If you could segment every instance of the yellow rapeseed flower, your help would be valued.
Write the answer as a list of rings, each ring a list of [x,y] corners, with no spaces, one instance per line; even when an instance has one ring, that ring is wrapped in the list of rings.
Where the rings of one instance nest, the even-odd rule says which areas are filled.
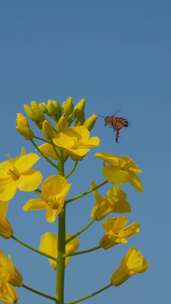
[[[112,209],[107,198],[101,195],[98,190],[94,190],[93,193],[95,199],[95,203],[92,209],[91,214],[92,219],[96,220],[100,220],[111,212],[112,212]],[[92,182],[91,187],[94,188],[96,187],[96,183],[94,182]]]
[[[122,260],[118,269],[112,274],[111,281],[112,285],[117,286],[121,285],[123,283],[127,280],[132,276],[146,271],[148,267],[148,263],[144,256],[142,255],[140,251],[139,251],[135,248],[129,248],[125,256]]]
[[[21,287],[22,285],[22,277],[21,275],[15,267],[11,258],[12,257],[6,257],[3,252],[4,251],[0,250],[0,301],[4,304],[12,304],[16,302],[18,298],[17,293],[15,289],[15,287]]]
[[[91,149],[100,145],[100,139],[96,136],[92,137],[88,137],[90,136],[88,129],[84,126],[80,126],[78,127],[69,128],[58,133],[57,134],[55,138],[53,140],[54,144],[62,148],[75,160],[79,160],[85,156],[89,151]]]
[[[56,234],[51,232],[47,232],[41,236],[39,250],[57,259],[58,255],[58,239]],[[65,249],[66,256],[73,253],[76,252],[79,247],[80,243],[79,239],[75,238],[74,239],[67,243]],[[54,269],[56,269],[56,261],[48,258],[50,266]],[[66,257],[65,260],[65,266],[67,266],[68,265],[70,261],[70,257]],[[67,233],[66,236],[66,240],[73,236]]]
[[[95,199],[95,203],[92,209],[91,214],[92,219],[96,220],[100,220],[102,219],[111,212],[118,213],[122,213],[129,212],[131,211],[131,207],[128,201],[127,200],[127,196],[125,192],[121,190],[121,188],[117,186],[111,188],[107,190],[106,196],[102,196],[98,191],[98,190],[93,191],[93,194]],[[96,188],[96,184],[94,181],[92,184],[92,188]]]
[[[59,176],[49,176],[42,184],[42,189],[40,197],[33,199],[27,201],[23,207],[23,211],[41,210],[45,209],[46,211],[46,221],[51,222],[55,221],[57,215],[59,215],[63,210],[65,199],[69,191],[71,186],[63,176],[57,175]]]
[[[10,238],[13,233],[13,229],[7,218],[8,204],[8,202],[0,202],[0,236],[2,236],[2,237],[7,239]]]
[[[40,171],[35,169],[32,169],[33,165],[40,159],[38,155],[34,153],[27,153],[29,154],[22,155],[14,159],[11,159],[0,163],[0,201],[8,201],[13,198],[17,190],[24,191],[28,192],[33,191],[38,187],[41,182],[42,178],[42,175]]]
[[[136,174],[137,173],[141,173],[142,171],[132,160],[127,157],[121,156],[116,156],[111,154],[105,153],[96,153],[95,156],[101,158],[104,162],[103,173],[106,179],[110,182],[117,185],[122,184],[124,184],[130,182],[135,189],[139,191],[143,191],[143,187],[141,182],[139,178]]]
[[[110,206],[111,207],[113,212],[119,213],[123,213],[130,212],[131,210],[131,206],[127,199],[127,195],[119,186],[115,186],[111,188],[107,191],[106,197]]]
[[[103,228],[105,229],[106,233],[100,241],[99,243],[102,248],[107,249],[115,245],[120,244],[125,244],[128,242],[127,238],[132,236],[140,231],[140,228],[139,223],[133,223],[127,226],[126,225],[128,222],[128,218],[125,216],[121,216],[117,217],[109,218],[104,222],[102,224]]]

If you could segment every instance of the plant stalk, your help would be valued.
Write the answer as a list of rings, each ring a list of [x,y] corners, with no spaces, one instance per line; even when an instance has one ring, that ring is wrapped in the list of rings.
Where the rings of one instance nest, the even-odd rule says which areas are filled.
[[[96,291],[85,296],[77,300],[72,301],[67,303],[68,304],[76,304],[84,301],[97,295],[106,290],[112,286],[111,283],[107,285],[100,289],[96,290]]]
[[[51,300],[55,301],[56,303],[56,298],[53,297],[49,295],[39,291],[37,289],[33,289],[33,288],[25,284],[22,284],[22,287],[27,290],[33,293],[48,299]]]
[[[65,204],[66,203],[67,204],[75,201],[84,197],[85,196],[86,196],[96,190],[107,184],[109,182],[106,180],[96,186],[90,190],[82,193],[73,197],[73,198],[66,200]]]
[[[56,298],[59,300],[56,300],[56,304],[64,304],[64,295],[65,275],[65,256],[64,258],[65,252],[65,211],[65,205],[64,208],[63,212],[59,215],[58,220],[58,258],[56,270]],[[61,159],[59,160],[58,167],[58,172],[59,174],[64,176],[64,162],[61,155]]]

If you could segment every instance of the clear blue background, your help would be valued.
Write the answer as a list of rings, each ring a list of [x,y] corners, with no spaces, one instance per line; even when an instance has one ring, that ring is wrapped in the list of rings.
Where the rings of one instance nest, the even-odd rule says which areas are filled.
[[[56,98],[61,101],[72,95],[76,101],[83,96],[88,100],[87,109],[88,114],[93,112],[105,115],[120,110],[120,114],[128,118],[131,126],[122,132],[119,145],[115,144],[112,130],[104,127],[103,121],[99,118],[95,132],[101,136],[102,146],[100,150],[117,154],[130,155],[143,169],[142,181],[146,190],[143,194],[137,192],[129,186],[124,188],[128,190],[129,199],[132,203],[133,213],[129,216],[133,220],[139,220],[141,224],[141,233],[130,240],[128,246],[119,246],[105,252],[101,251],[84,256],[74,257],[66,273],[66,300],[78,298],[105,285],[129,246],[137,246],[148,259],[150,264],[149,272],[131,279],[119,288],[114,288],[86,302],[90,303],[129,303],[136,304],[170,302],[171,242],[170,235],[171,221],[170,182],[170,154],[171,150],[170,135],[171,93],[170,89],[171,77],[171,1],[108,1],[9,1],[0,1],[0,136],[1,140],[0,151],[1,160],[5,160],[6,154],[17,155],[24,141],[15,131],[15,114],[22,111],[24,103],[32,99],[39,101]],[[8,241],[0,239],[0,247],[13,256],[16,264],[23,274],[25,283],[53,295],[55,288],[55,274],[44,257],[40,257],[17,245],[12,240]],[[25,214],[20,208],[29,196],[18,194],[10,204],[9,216],[17,236],[33,245],[38,246],[40,234],[46,231],[56,231],[55,225],[46,223],[42,212]],[[101,174],[101,161],[93,159],[94,150],[81,165],[72,180],[72,195],[88,188],[93,178],[100,182],[103,178]],[[68,207],[68,230],[73,233],[87,222],[93,202],[92,195]],[[81,238],[81,249],[96,245],[103,233],[100,222]],[[30,303],[45,304],[49,301],[20,289],[20,304]],[[51,172],[43,166],[45,176]],[[27,151],[31,151],[32,147],[26,144]]]

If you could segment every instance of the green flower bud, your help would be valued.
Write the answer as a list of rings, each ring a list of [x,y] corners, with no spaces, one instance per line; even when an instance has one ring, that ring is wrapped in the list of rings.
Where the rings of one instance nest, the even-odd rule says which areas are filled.
[[[58,119],[61,113],[61,109],[59,104],[57,100],[48,100],[46,106],[46,108],[48,112],[49,116],[54,117],[52,118],[56,117],[54,118]]]
[[[24,109],[26,113],[29,117],[31,119],[36,123],[39,128],[41,128],[43,120],[45,119],[43,113],[42,109],[36,101],[32,101],[31,100],[30,105],[26,104],[24,105]]]
[[[28,121],[25,116],[21,113],[17,113],[16,122],[16,129],[21,135],[25,137],[25,139],[30,140],[32,140],[34,138],[34,134],[29,125]]]
[[[68,97],[62,104],[62,108],[63,112],[66,116],[70,115],[73,111],[74,107],[73,103],[73,99],[72,97]]]
[[[59,119],[57,123],[57,127],[59,130],[63,130],[67,128],[68,128],[69,124],[68,123],[67,117],[64,115],[62,115]]]
[[[55,131],[49,121],[45,120],[44,119],[42,126],[42,130],[43,134],[47,139],[51,139],[55,137]]]
[[[42,112],[43,113],[47,113],[46,105],[45,102],[43,102],[39,104],[39,107]]]
[[[82,125],[85,119],[84,115],[84,111],[86,103],[86,100],[84,99],[80,99],[80,100],[76,105],[74,108],[74,112],[75,118],[79,121],[77,122],[76,123],[77,126],[79,122],[80,122]]]
[[[87,128],[90,132],[93,128],[95,124],[97,119],[97,115],[94,114],[92,115],[85,120],[84,122],[84,126],[87,127]]]

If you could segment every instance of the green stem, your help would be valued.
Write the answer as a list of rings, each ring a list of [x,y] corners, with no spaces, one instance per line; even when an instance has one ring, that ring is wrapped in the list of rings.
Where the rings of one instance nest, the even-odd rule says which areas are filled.
[[[79,162],[77,160],[76,162],[75,160],[74,165],[66,176],[66,178],[68,178],[73,174],[77,167]]]
[[[106,180],[104,181],[103,182],[99,184],[95,187],[88,191],[82,193],[78,195],[73,197],[73,198],[66,200],[65,204],[66,203],[67,204],[77,200],[84,197],[85,196],[100,188],[108,183],[108,181]]]
[[[56,283],[56,298],[58,298],[58,302],[55,302],[59,304],[64,304],[64,295],[65,275],[65,256],[64,258],[65,252],[65,209],[65,205],[64,208],[63,212],[59,215],[58,220],[58,260],[56,270],[56,274],[57,278]],[[61,154],[61,158],[59,161],[58,173],[64,176],[64,164],[63,157]]]
[[[70,238],[66,240],[66,244],[74,239],[83,233],[87,230],[94,224],[95,220],[91,220],[88,224],[81,229],[71,237]]]
[[[56,155],[57,159],[59,159],[60,153],[60,149],[56,146],[55,145],[53,142],[53,140],[51,140],[50,143],[51,144]]]
[[[28,285],[22,284],[22,287],[26,289],[27,290],[28,290],[33,293],[48,299],[51,300],[56,301],[56,298],[53,297],[37,290],[30,287]],[[56,303],[58,303],[57,301]]]
[[[33,145],[38,152],[42,155],[42,157],[46,159],[48,163],[52,165],[55,169],[58,169],[57,165],[52,162],[48,157],[46,157],[36,144],[33,140],[30,140]]]
[[[76,252],[71,254],[65,255],[66,257],[70,256],[74,256],[88,253],[94,251],[99,250],[97,249],[101,249],[101,248],[99,245],[91,248],[88,248],[88,249]]]
[[[41,189],[38,189],[34,190],[35,192],[40,193],[42,192]]]
[[[56,258],[53,257],[47,254],[40,251],[26,243],[17,238],[16,236],[12,235],[11,238],[24,247],[34,252],[38,253],[38,254],[46,257],[56,261]]]
[[[100,289],[98,289],[98,290],[83,297],[77,300],[72,301],[67,303],[68,304],[76,304],[86,300],[95,296],[106,290],[112,286],[111,283],[107,285]]]
[[[36,139],[42,141],[46,143],[51,143],[49,141],[41,137],[35,136],[33,137]]]

